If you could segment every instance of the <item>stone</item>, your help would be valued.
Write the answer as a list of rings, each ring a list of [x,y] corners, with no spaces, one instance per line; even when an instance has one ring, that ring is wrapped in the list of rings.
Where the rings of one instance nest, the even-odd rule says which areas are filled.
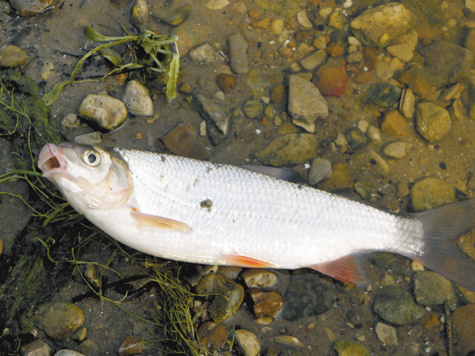
[[[255,316],[258,318],[265,316],[272,318],[274,318],[281,309],[283,305],[283,301],[282,296],[278,293],[274,291],[267,292],[261,289],[253,288],[248,291],[249,294],[254,303],[253,308]]]
[[[246,116],[247,117],[252,120],[259,120],[262,118],[264,111],[264,106],[260,101],[256,100],[248,100],[244,105],[243,109]]]
[[[55,353],[54,356],[85,356],[84,354],[76,351],[65,349],[64,349]],[[36,354],[35,354],[35,356],[40,356]]]
[[[356,128],[350,128],[345,134],[346,140],[347,138],[348,143],[353,150],[358,150],[363,148],[367,146],[370,140],[369,139],[362,131]]]
[[[123,123],[127,116],[127,110],[125,104],[120,100],[107,95],[99,95],[89,94],[82,102],[79,109],[79,116],[96,124],[101,128],[107,130],[115,129]]]
[[[279,335],[274,338],[275,342],[286,347],[295,349],[298,348],[303,348],[305,347],[299,339],[291,335]]]
[[[387,156],[391,158],[395,158],[398,159],[403,158],[406,154],[407,143],[403,142],[394,142],[387,145],[383,148],[383,153]]]
[[[366,105],[370,105],[382,108],[390,108],[399,101],[401,93],[401,89],[395,86],[385,83],[376,83],[378,84],[371,85],[366,91],[363,97],[363,100]]]
[[[308,184],[313,186],[324,180],[332,177],[332,169],[330,160],[319,158],[315,158],[312,162],[308,176]]]
[[[392,2],[387,4],[382,5],[366,10],[350,22],[351,29],[356,38],[366,45],[371,46],[375,46],[381,48],[388,46],[394,39],[410,30],[416,23],[417,19],[415,15],[401,4],[396,2]]]
[[[226,0],[209,0],[209,1],[206,6],[210,9],[213,10],[218,10],[222,9],[228,5],[230,1]]]
[[[468,355],[475,350],[475,338],[473,337],[475,334],[475,304],[469,304],[458,308],[452,315],[452,320],[453,330],[455,334],[454,340],[458,340],[457,347],[459,352],[456,354],[464,355]]]
[[[218,100],[220,99],[211,99],[201,94],[196,94],[194,97],[194,101],[198,107],[199,114],[205,121],[207,125],[207,132],[213,144],[217,145],[226,139],[230,131],[232,123],[232,115]]]
[[[342,56],[345,52],[345,50],[340,44],[331,42],[326,48],[326,52],[332,57],[337,57]]]
[[[143,353],[144,349],[144,340],[140,338],[136,337],[127,337],[123,342],[119,349],[119,356],[132,355],[139,354]]]
[[[425,309],[415,303],[410,294],[401,288],[396,286],[386,286],[379,290],[374,297],[373,308],[375,313],[382,319],[392,324],[399,325],[413,324],[422,319],[425,315]]]
[[[77,128],[79,125],[80,127],[81,122],[78,115],[74,114],[68,114],[62,119],[61,123],[61,127],[64,129],[70,129]]]
[[[48,304],[41,307],[36,316],[37,320],[37,324],[40,329],[44,330],[47,335],[56,341],[60,341],[64,340],[83,325],[85,316],[81,308],[80,308],[74,304],[65,302],[57,302]]]
[[[315,136],[311,134],[286,134],[288,135],[279,136],[272,140],[270,144],[262,150],[256,153],[255,156],[262,163],[274,166],[278,166],[303,163],[316,157],[317,155],[317,140]]]
[[[272,103],[277,104],[281,104],[284,102],[285,92],[285,86],[283,85],[279,85],[277,86],[272,88],[271,93],[271,99]]]
[[[333,346],[338,355],[339,356],[370,356],[370,354],[367,350],[364,345],[356,341],[348,340],[338,340]]]
[[[199,138],[195,128],[192,123],[185,124],[179,123],[173,129],[160,139],[166,148],[175,155],[204,160],[208,159],[209,155],[205,147]]]
[[[416,65],[412,67],[410,67],[399,76],[398,80],[403,83],[407,85],[414,93],[420,97],[425,100],[430,100],[434,94],[436,88],[429,83],[425,74],[423,70],[419,69]]]
[[[225,325],[221,323],[217,324],[210,321],[201,324],[197,332],[197,336],[200,344],[205,345],[209,351],[218,350],[228,341],[228,333],[227,329]]]
[[[318,82],[314,83],[319,90],[322,95],[329,96],[340,96],[346,94],[347,84],[346,72],[345,63],[345,59],[341,58],[331,58],[317,71]]]
[[[309,71],[313,70],[319,66],[326,60],[327,56],[326,51],[324,50],[317,50],[306,57],[299,61],[300,65],[305,69]]]
[[[127,85],[123,96],[123,100],[127,108],[132,114],[140,116],[153,116],[153,103],[148,88],[137,80],[130,80]]]
[[[397,333],[395,328],[389,325],[379,322],[378,322],[375,328],[375,332],[379,340],[385,344],[390,345],[398,345]]]
[[[275,35],[281,35],[284,29],[284,21],[281,19],[276,19],[271,22],[270,26],[271,32]]]
[[[413,50],[412,50],[410,45],[406,43],[399,43],[401,44],[392,45],[387,47],[387,51],[394,56],[404,62],[410,62],[414,55]]]
[[[450,130],[451,124],[450,114],[444,109],[431,102],[422,102],[417,105],[416,110],[416,128],[419,134],[429,142],[432,143],[441,141],[447,134]]]
[[[245,283],[248,288],[266,288],[271,286],[277,282],[277,275],[273,272],[267,270],[261,269],[246,269],[241,275]]]
[[[239,349],[243,356],[257,356],[260,351],[260,345],[258,340],[256,336],[251,332],[247,330],[243,329],[239,329],[234,331],[234,336],[237,348]]]
[[[247,54],[248,44],[246,40],[239,34],[232,34],[228,39],[229,51],[231,68],[235,73],[240,74],[247,74],[249,71],[248,61]]]
[[[407,88],[402,91],[399,106],[399,110],[402,115],[408,120],[412,120],[414,115],[415,109],[415,97],[413,91],[409,88]]]
[[[371,125],[368,127],[367,134],[367,135],[373,143],[378,144],[380,143],[382,139],[380,131],[377,127]]]
[[[12,68],[19,67],[27,63],[28,59],[28,54],[22,49],[16,46],[12,45],[5,45],[0,48],[0,67]]]
[[[204,43],[208,37],[209,33],[213,30],[210,23],[205,22],[201,22],[199,27],[195,25],[197,24],[193,21],[186,21],[179,26],[175,27],[173,34],[177,36],[178,38],[177,44],[180,52],[180,56],[184,57],[191,50]]]
[[[135,0],[131,10],[131,20],[132,24],[138,28],[140,30],[144,30],[148,21],[149,15],[149,11],[148,4],[147,0]]]
[[[169,10],[165,7],[162,6],[158,7],[153,7],[152,16],[157,18],[161,21],[166,23],[172,26],[177,26],[181,24],[189,15],[191,11],[191,4],[187,4],[177,8]]]
[[[222,73],[220,74],[219,74],[216,81],[220,89],[226,94],[232,91],[235,87],[237,83],[236,77],[230,74]]]
[[[381,131],[386,134],[396,138],[401,137],[407,137],[410,133],[410,128],[408,123],[404,117],[396,110],[393,110],[386,113],[381,124]]]
[[[25,345],[21,347],[21,355],[24,356],[50,356],[52,351],[50,346],[43,341],[39,339]]]
[[[97,131],[96,131],[89,133],[76,136],[75,136],[73,140],[75,143],[87,145],[97,145],[101,143],[102,141],[102,136],[101,132]]]
[[[439,328],[440,326],[440,322],[436,315],[432,312],[429,312],[426,317],[421,321],[421,325],[427,330],[429,330],[433,328]]]
[[[194,49],[189,52],[189,55],[193,62],[198,65],[202,65],[212,63],[217,61],[221,59],[221,58],[217,52],[210,44],[206,43]]]
[[[10,0],[10,4],[16,11],[21,17],[28,17],[33,16],[41,12],[45,9],[53,4],[54,0],[33,0],[29,1],[19,0]]]
[[[444,180],[435,178],[424,178],[413,185],[410,190],[411,202],[412,207],[416,211],[430,210],[447,204],[454,203],[456,200],[454,187]]]
[[[309,132],[314,132],[315,128],[314,122],[315,122],[317,118],[328,118],[328,105],[318,89],[309,81],[301,78],[296,75],[291,75],[289,78],[289,92],[288,111],[292,118],[294,123],[295,124],[302,127]]]
[[[384,81],[388,81],[393,77],[394,73],[394,71],[390,64],[387,63],[381,60],[378,60],[376,65],[375,72],[378,78],[379,78]]]
[[[335,191],[349,189],[353,189],[353,178],[351,177],[351,173],[348,164],[341,162],[336,162],[332,167],[332,176],[328,179],[323,181],[319,184],[319,188],[326,191]]]
[[[443,276],[431,271],[419,271],[414,274],[413,278],[414,288],[413,292],[417,303],[423,306],[436,305],[440,305],[446,302],[453,303],[457,300],[451,282]]]
[[[264,19],[253,23],[252,26],[255,28],[268,29],[270,26],[270,18],[268,17]]]

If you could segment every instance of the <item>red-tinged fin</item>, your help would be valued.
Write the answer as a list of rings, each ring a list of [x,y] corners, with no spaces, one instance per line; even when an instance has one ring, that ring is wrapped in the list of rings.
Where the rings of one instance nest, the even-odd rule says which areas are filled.
[[[467,288],[475,291],[475,260],[461,250],[457,244],[457,240],[462,234],[475,227],[475,199],[444,206],[436,209],[414,214],[412,215],[422,222],[424,227],[424,238],[425,247],[421,254],[417,256],[407,256],[419,261],[436,272],[457,283]]]
[[[151,215],[142,213],[138,211],[133,209],[130,214],[136,221],[137,227],[154,228],[160,229],[171,230],[188,233],[192,231],[190,226],[182,222],[158,216]]]
[[[364,254],[353,254],[331,261],[319,264],[308,266],[309,267],[331,277],[346,283],[354,284],[360,286],[365,286],[369,283],[363,268]]]
[[[223,254],[222,256],[221,254],[221,259],[225,260],[227,265],[231,265],[236,267],[255,268],[270,268],[274,267],[274,265],[270,263],[249,257],[239,255]]]

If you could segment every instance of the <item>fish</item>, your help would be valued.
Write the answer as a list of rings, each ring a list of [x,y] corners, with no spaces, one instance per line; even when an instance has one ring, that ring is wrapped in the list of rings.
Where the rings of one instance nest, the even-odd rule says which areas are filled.
[[[417,261],[464,287],[475,290],[475,261],[458,247],[457,238],[475,226],[475,199],[466,200],[418,213],[394,214],[324,191],[271,176],[252,169],[214,163],[166,154],[118,148],[108,150],[98,147],[65,142],[58,144],[46,144],[38,156],[38,166],[44,177],[53,182],[73,208],[114,239],[136,250],[166,259],[210,265],[225,265],[256,268],[295,269],[307,267],[344,282],[363,286],[368,283],[363,264],[365,256],[374,251],[385,251],[400,254]]]

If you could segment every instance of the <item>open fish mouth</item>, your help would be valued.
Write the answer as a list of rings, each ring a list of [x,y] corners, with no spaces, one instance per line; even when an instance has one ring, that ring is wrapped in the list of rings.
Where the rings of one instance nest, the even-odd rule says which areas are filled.
[[[39,169],[42,171],[44,177],[49,178],[55,174],[66,171],[67,165],[66,160],[62,157],[61,152],[61,147],[53,144],[46,144],[42,149],[39,155],[38,164]]]

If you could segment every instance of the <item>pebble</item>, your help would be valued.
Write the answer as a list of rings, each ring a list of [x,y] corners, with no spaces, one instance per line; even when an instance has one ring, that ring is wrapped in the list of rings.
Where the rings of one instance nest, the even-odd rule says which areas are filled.
[[[232,91],[235,87],[237,82],[236,77],[230,74],[222,73],[217,76],[217,84],[224,94],[226,94]]]
[[[299,61],[300,65],[305,69],[309,71],[313,70],[319,66],[326,60],[327,56],[327,54],[325,50],[317,50],[306,57]]]
[[[363,99],[366,104],[382,108],[391,108],[395,103],[399,101],[401,93],[401,89],[393,85],[386,83],[377,83],[369,87],[365,93]]]
[[[402,91],[401,96],[399,107],[400,112],[406,119],[411,120],[412,120],[414,115],[415,109],[415,99],[413,91],[409,88],[407,88]]]
[[[325,50],[327,45],[327,37],[323,35],[320,35],[315,38],[312,43],[314,47],[318,49],[319,50]],[[325,52],[326,54],[326,51]]]
[[[378,322],[375,328],[375,332],[379,340],[385,344],[390,345],[398,345],[397,333],[395,328],[386,324],[379,322]]]
[[[432,143],[440,141],[446,136],[450,129],[451,123],[450,115],[447,110],[444,109],[431,102],[424,102],[418,104],[416,108],[416,129],[428,142]]]
[[[267,288],[271,286],[277,282],[277,275],[273,272],[267,270],[261,269],[247,269],[241,273],[241,277],[243,278],[245,283],[248,288]]]
[[[262,117],[264,112],[264,106],[260,101],[256,100],[248,100],[244,105],[243,110],[246,117],[252,120],[257,120],[257,121],[261,120]]]
[[[317,118],[327,118],[329,113],[327,103],[319,91],[310,81],[303,79],[296,75],[291,75],[289,78],[289,88],[288,111],[292,118],[295,125],[300,126],[309,132],[315,132],[315,127],[314,123]]]
[[[362,131],[356,128],[350,128],[345,134],[345,136],[348,141],[348,143],[353,150],[358,150],[363,148],[367,146],[370,140],[369,139]]]
[[[272,103],[277,104],[281,104],[284,102],[285,92],[285,86],[283,85],[279,85],[277,86],[272,88],[271,93],[271,99]]]
[[[456,200],[454,187],[444,180],[435,178],[424,178],[413,185],[410,190],[411,204],[415,211],[421,211],[434,209],[441,206],[455,202]]]
[[[271,32],[275,35],[279,35],[282,34],[284,27],[284,21],[281,19],[276,19],[271,22],[270,27]]]
[[[452,323],[455,336],[454,340],[458,341],[458,349],[460,355],[468,355],[475,350],[475,304],[468,304],[457,309],[452,315]]]
[[[221,349],[228,340],[228,332],[226,326],[222,323],[217,324],[210,321],[207,321],[200,326],[197,332],[197,336],[200,344],[205,345],[210,352],[214,349]]]
[[[22,356],[47,356],[51,355],[51,347],[43,341],[39,339],[25,345],[21,347],[21,352]]]
[[[340,96],[345,94],[347,89],[347,80],[346,75],[345,60],[340,57],[338,58],[331,58],[322,66],[320,68],[317,73],[318,81],[315,85],[319,90],[322,95],[327,96]]]
[[[303,348],[305,347],[299,339],[293,336],[289,335],[279,335],[274,338],[274,341],[278,344],[288,347],[293,348]]]
[[[96,124],[100,127],[106,130],[111,130],[121,125],[127,117],[127,110],[125,104],[120,100],[107,95],[99,95],[89,94],[82,102],[79,109],[79,116]]]
[[[428,83],[424,78],[421,72],[421,70],[414,66],[405,71],[399,76],[398,80],[406,85],[411,88],[414,93],[423,99],[430,100],[434,94],[436,88]]]
[[[410,294],[401,288],[394,286],[387,286],[380,289],[374,297],[373,308],[375,313],[382,319],[392,324],[401,325],[411,324],[416,322],[423,318],[426,312],[424,308],[416,304]]]
[[[440,322],[436,315],[431,311],[430,311],[425,318],[421,321],[421,325],[427,330],[429,330],[433,328],[437,328],[437,330],[440,326]]]
[[[211,99],[201,94],[195,94],[194,100],[198,107],[198,110],[202,118],[205,120],[207,132],[212,142],[216,145],[222,142],[227,136],[229,134],[232,122],[232,116],[224,106],[223,108],[222,103],[215,101],[219,99]]]
[[[187,21],[176,27],[172,33],[178,37],[178,42],[177,42],[180,53],[180,56],[184,57],[191,50],[204,43],[208,37],[209,33],[215,30],[212,28],[210,23],[205,22],[201,22],[200,26],[196,26],[196,23],[192,21]]]
[[[413,58],[414,54],[409,44],[405,43],[401,43],[401,44],[392,45],[387,47],[387,51],[391,54],[399,59],[404,62],[409,62]]]
[[[331,163],[329,160],[321,158],[315,158],[312,162],[308,176],[308,184],[313,186],[324,180],[332,177],[332,170]]]
[[[207,3],[207,7],[212,10],[218,10],[222,9],[228,5],[230,1],[226,0],[211,0]]]
[[[73,139],[75,143],[89,145],[97,145],[101,143],[102,141],[102,136],[101,132],[95,131],[93,132],[76,136]]]
[[[381,80],[386,81],[390,80],[393,76],[394,75],[394,71],[390,64],[387,63],[383,61],[378,61],[375,70],[376,74]]]
[[[194,49],[189,52],[189,55],[193,62],[198,65],[202,65],[212,63],[217,61],[221,59],[221,58],[218,53],[210,44],[206,43]]]
[[[339,356],[370,356],[370,354],[364,346],[360,343],[356,341],[348,340],[338,340],[333,346],[333,347]]]
[[[332,175],[329,179],[322,181],[319,187],[323,190],[328,191],[333,191],[349,189],[353,189],[353,178],[351,177],[351,173],[348,164],[343,162],[336,162],[332,167]]]
[[[243,356],[257,356],[260,351],[260,345],[258,340],[256,336],[251,332],[247,330],[243,329],[239,329],[234,331],[234,336],[236,343],[237,348],[239,349]]]
[[[381,171],[382,173],[387,174],[390,172],[389,166],[385,159],[382,158],[377,152],[372,149],[369,149],[368,151],[370,159],[374,160],[375,161],[377,166]]]
[[[436,305],[440,305],[445,302],[454,303],[456,299],[454,290],[450,281],[444,277],[432,271],[420,271],[415,273],[413,277],[414,289],[413,294],[414,292],[415,299],[418,304],[423,306]]]
[[[274,318],[281,309],[283,305],[283,301],[282,296],[278,293],[274,291],[267,292],[261,289],[254,288],[249,290],[249,294],[254,303],[253,308],[255,316],[258,318],[265,316],[272,318]]]
[[[307,28],[312,28],[313,26],[307,15],[307,11],[306,10],[302,10],[297,13],[297,20],[302,27]]]
[[[85,355],[79,352],[71,350],[65,349],[64,349],[55,353],[54,356],[85,356]],[[34,356],[40,356],[38,355],[34,354],[36,355]]]
[[[372,142],[376,144],[378,144],[380,143],[382,139],[380,131],[377,127],[371,125],[368,127],[367,134],[367,135]]]
[[[317,140],[315,136],[311,134],[302,134],[290,134],[279,136],[272,140],[270,144],[262,150],[256,153],[255,156],[262,163],[274,166],[278,166],[304,163],[312,159],[317,157]]]
[[[74,304],[65,302],[56,302],[47,305],[43,305],[37,313],[38,327],[45,331],[48,336],[55,340],[60,341],[64,340],[83,325],[85,316],[83,310]]]
[[[10,4],[16,11],[21,17],[28,17],[33,16],[41,12],[45,9],[53,4],[54,0],[10,0]]]
[[[185,124],[179,123],[173,129],[160,139],[169,151],[176,155],[198,159],[204,160],[208,159],[209,155],[205,147],[199,138],[195,128],[192,123]]]
[[[367,183],[362,181],[356,181],[354,184],[354,189],[357,194],[361,196],[365,200],[369,198],[372,191],[372,190],[371,186]]]
[[[357,126],[360,131],[364,133],[366,133],[369,127],[369,123],[365,120],[360,120],[359,122],[358,120]]]
[[[70,129],[77,128],[79,125],[80,127],[81,122],[78,115],[74,114],[68,114],[62,119],[61,124],[62,128],[65,129]]]
[[[407,143],[403,142],[394,142],[385,146],[383,150],[383,153],[387,156],[391,158],[395,158],[398,159],[403,158],[406,154],[406,149],[408,145]]]
[[[123,100],[127,108],[132,114],[140,116],[153,116],[153,103],[148,88],[137,80],[130,80],[126,86],[125,91],[123,96]]]
[[[119,356],[132,355],[139,354],[143,353],[144,349],[144,340],[140,338],[136,337],[127,337],[122,344],[119,349]]]
[[[152,12],[152,16],[156,17],[161,21],[166,23],[172,26],[177,26],[181,24],[189,15],[191,11],[191,4],[187,4],[172,10],[168,10],[161,5],[157,10]]]
[[[16,46],[12,45],[5,45],[0,48],[0,67],[12,68],[19,67],[27,63],[28,59],[28,54],[22,49]]]
[[[248,61],[247,54],[248,44],[242,35],[238,34],[234,34],[229,36],[228,40],[230,59],[231,68],[235,73],[240,74],[247,74],[249,71]]]
[[[408,123],[404,117],[396,110],[391,110],[393,111],[386,112],[384,116],[383,120],[381,124],[381,131],[386,134],[396,138],[401,137],[407,137],[410,133],[410,128]]]
[[[268,29],[270,25],[270,18],[265,18],[265,19],[255,22],[251,25],[255,28],[257,28]]]
[[[134,26],[141,30],[144,30],[148,21],[149,15],[148,3],[147,0],[135,0],[133,7],[132,5],[131,14],[131,21]]]

